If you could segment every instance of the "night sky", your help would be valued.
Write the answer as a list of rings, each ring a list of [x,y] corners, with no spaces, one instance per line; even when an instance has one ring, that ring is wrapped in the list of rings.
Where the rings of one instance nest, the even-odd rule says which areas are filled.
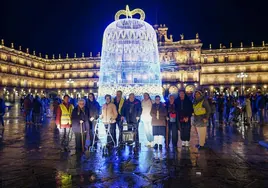
[[[114,16],[117,11],[125,8],[126,4],[130,5],[130,10],[136,8],[140,8],[144,10],[146,15],[145,21],[151,24],[166,24],[169,28],[169,34],[173,34],[173,39],[180,40],[180,34],[183,33],[186,39],[193,39],[198,31],[199,36],[203,43],[203,49],[207,48],[211,42],[213,47],[218,48],[220,43],[228,47],[231,41],[234,47],[239,46],[242,40],[245,46],[250,46],[250,42],[254,41],[255,45],[261,45],[263,39],[268,44],[268,25],[267,0],[242,1],[240,0],[141,0],[38,0],[5,0],[1,1],[0,32],[0,38],[5,39],[5,43],[8,47],[13,41],[16,49],[20,44],[25,52],[26,47],[39,53],[52,55],[61,53],[64,58],[67,52],[71,57],[75,51],[79,57],[83,51],[87,57],[91,50],[95,56],[101,49],[102,37],[104,30],[108,24],[114,21]]]

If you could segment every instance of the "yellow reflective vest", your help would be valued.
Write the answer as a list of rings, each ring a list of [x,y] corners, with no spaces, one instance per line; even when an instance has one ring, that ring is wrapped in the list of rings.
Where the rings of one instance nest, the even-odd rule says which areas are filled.
[[[61,116],[60,123],[63,125],[71,125],[71,115],[74,108],[72,104],[70,104],[68,110],[64,104],[60,104],[59,107],[60,105],[61,112]]]
[[[122,115],[121,114],[121,112],[124,102],[124,98],[121,98],[119,103],[118,110],[118,114]],[[114,98],[113,100],[112,98],[112,103],[115,103],[116,98]]]
[[[203,104],[204,100],[203,100],[198,103],[193,105],[194,113],[194,115],[198,115],[196,116],[201,115],[202,115],[206,114],[206,110],[203,106]]]

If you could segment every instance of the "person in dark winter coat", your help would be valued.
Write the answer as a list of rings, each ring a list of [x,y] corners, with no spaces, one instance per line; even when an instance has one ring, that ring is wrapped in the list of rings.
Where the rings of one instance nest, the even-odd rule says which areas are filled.
[[[256,101],[257,99],[256,94],[253,94],[251,97],[251,101],[252,115],[252,121],[256,121],[257,119],[257,115],[258,109],[257,108]]]
[[[36,125],[40,125],[41,123],[41,114],[43,110],[43,106],[39,96],[36,96],[33,102],[33,123]]]
[[[228,122],[230,111],[232,106],[232,102],[233,102],[230,96],[226,96],[224,102],[224,114],[225,122]]]
[[[3,128],[4,126],[4,120],[5,110],[6,108],[4,99],[0,98],[0,122],[2,125]]]
[[[135,127],[136,135],[135,146],[138,147],[139,147],[139,137],[138,130],[140,119],[142,112],[141,102],[137,99],[136,99],[134,94],[132,92],[129,96],[128,100],[125,101],[123,107],[121,116],[126,120],[127,124],[133,125]]]
[[[193,105],[191,101],[187,96],[184,90],[182,90],[179,92],[179,96],[176,100],[176,104],[177,108],[178,119],[180,130],[180,134],[182,142],[182,146],[189,146],[190,137],[191,129],[191,118],[193,111]]]
[[[87,105],[86,105],[89,111],[89,116],[91,124],[90,127],[91,129],[95,129],[92,127],[92,123],[93,121],[98,119],[101,111],[99,110],[101,109],[99,104],[95,98],[95,95],[93,93],[89,93],[88,97],[88,101]]]
[[[140,121],[140,117],[142,112],[141,103],[138,99],[136,99],[134,94],[133,93],[129,95],[129,99],[125,101],[123,108],[123,115],[128,123],[138,123]]]
[[[211,124],[214,128],[215,124],[215,120],[216,106],[216,101],[214,101],[213,97],[209,97],[208,100],[211,110],[210,116],[209,119],[209,127]]]
[[[20,108],[22,111],[24,102],[24,97],[22,96],[21,95],[20,102]]]
[[[178,124],[177,113],[178,115],[177,108],[175,103],[175,99],[174,95],[170,95],[169,98],[169,99],[166,104],[167,111],[167,115],[168,131],[168,146],[170,143],[171,137],[172,139],[172,144],[173,148],[177,148],[178,136]]]
[[[89,93],[87,102],[86,106],[88,110],[88,114],[90,126],[90,130],[91,130],[89,134],[90,136],[90,140],[92,144],[93,138],[94,130],[97,120],[98,119],[101,112],[101,108],[98,102],[96,101],[95,96],[93,93]]]
[[[166,139],[166,127],[167,111],[165,106],[162,102],[161,104],[161,100],[160,96],[156,96],[155,98],[155,102],[152,106],[151,113],[152,121],[153,133],[155,146],[153,147],[158,150],[158,146],[160,150],[162,150],[162,143],[164,143],[163,139],[162,141],[163,136],[165,141]]]
[[[81,151],[84,146],[85,148],[85,144],[87,136],[89,136],[89,119],[88,114],[89,114],[88,110],[85,106],[85,101],[84,99],[80,99],[78,102],[78,106],[74,108],[74,109],[72,112],[72,117],[71,115],[72,123],[72,131],[73,131],[75,135],[76,151]],[[82,146],[82,135],[83,137],[83,141],[84,141]]]
[[[223,122],[223,118],[224,106],[224,101],[222,93],[221,96],[220,94],[217,100],[217,108],[219,115],[219,122],[222,126]]]
[[[263,94],[259,91],[258,93],[257,91],[256,109],[257,107],[259,118],[259,122],[260,124],[264,124],[264,119],[265,103],[265,99]]]
[[[31,95],[29,94],[28,94],[24,101],[24,108],[26,120],[26,124],[32,124],[32,115],[33,103],[31,99]]]

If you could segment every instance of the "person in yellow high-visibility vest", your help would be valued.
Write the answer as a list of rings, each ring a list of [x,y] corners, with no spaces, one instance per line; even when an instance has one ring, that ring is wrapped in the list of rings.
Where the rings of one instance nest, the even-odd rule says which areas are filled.
[[[114,103],[116,107],[117,113],[118,115],[116,119],[116,123],[118,127],[119,131],[119,138],[118,142],[119,146],[122,142],[122,138],[123,124],[123,119],[121,115],[121,112],[124,105],[125,100],[124,99],[122,95],[123,95],[122,91],[120,90],[119,89],[116,93],[116,97],[111,101]],[[115,138],[115,142],[117,143],[117,141]],[[116,138],[116,133],[115,136]]]
[[[72,123],[71,120],[71,115],[74,108],[74,107],[69,101],[69,96],[67,95],[65,95],[63,99],[63,102],[58,107],[56,115],[56,124],[58,129],[59,127],[61,131],[63,131],[62,146],[63,146],[65,151],[69,151],[68,147],[70,139],[69,136],[70,138],[71,128]],[[67,135],[67,130],[65,129],[68,129],[68,133]]]
[[[201,91],[197,90],[194,94],[193,109],[194,109],[193,124],[196,128],[198,135],[199,139],[199,143],[197,146],[198,149],[203,149],[205,144],[208,121],[210,113],[210,107],[208,102],[203,95]]]
[[[58,127],[59,128],[70,128],[71,126],[71,115],[74,108],[74,107],[69,101],[69,96],[67,95],[65,95],[62,104],[59,105],[57,110],[56,117],[56,124]]]

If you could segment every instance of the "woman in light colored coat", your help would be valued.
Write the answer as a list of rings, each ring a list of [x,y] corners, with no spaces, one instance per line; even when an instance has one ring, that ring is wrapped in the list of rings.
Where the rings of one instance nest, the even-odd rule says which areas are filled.
[[[148,140],[148,144],[145,146],[151,147],[153,146],[153,142],[152,127],[152,123],[151,125],[152,118],[150,114],[152,107],[152,101],[148,93],[144,93],[144,98],[141,103],[142,105],[142,109],[141,120],[144,126],[144,128],[147,140]]]
[[[105,98],[106,103],[102,106],[102,112],[101,117],[102,121],[106,128],[107,129],[110,123],[110,132],[114,140],[116,140],[116,119],[118,115],[116,107],[111,101],[111,95],[106,95]],[[109,136],[107,139],[107,144],[109,144],[111,143],[111,139]]]

